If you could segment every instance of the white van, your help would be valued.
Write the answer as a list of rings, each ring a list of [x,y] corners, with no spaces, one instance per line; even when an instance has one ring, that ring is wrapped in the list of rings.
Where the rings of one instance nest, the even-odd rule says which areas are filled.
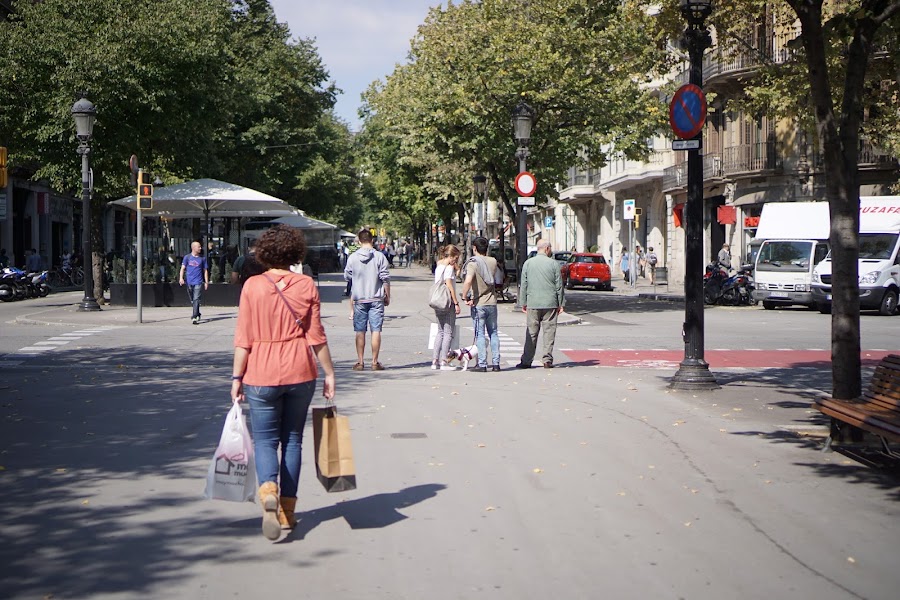
[[[860,309],[877,309],[881,315],[896,315],[900,293],[900,196],[884,196],[880,197],[860,197],[859,259],[858,264],[860,298]],[[813,298],[821,313],[829,313],[831,309],[832,262],[830,254],[817,265],[813,273]]]
[[[813,267],[827,256],[829,249],[828,242],[830,226],[829,207],[827,202],[775,202],[764,204],[755,238],[762,241],[755,260],[753,299],[762,303],[766,310],[797,304],[812,307],[816,307],[811,290]]]

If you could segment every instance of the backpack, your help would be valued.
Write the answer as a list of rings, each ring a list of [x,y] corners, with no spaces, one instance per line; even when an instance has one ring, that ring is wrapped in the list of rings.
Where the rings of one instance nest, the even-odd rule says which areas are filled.
[[[657,264],[658,260],[658,259],[655,253],[651,253],[648,258],[648,261],[651,266],[655,266]]]

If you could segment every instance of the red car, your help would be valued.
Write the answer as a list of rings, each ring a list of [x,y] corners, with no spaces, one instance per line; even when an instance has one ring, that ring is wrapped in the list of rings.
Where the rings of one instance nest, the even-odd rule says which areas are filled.
[[[561,273],[566,289],[573,289],[576,285],[591,286],[598,290],[612,290],[610,267],[602,254],[584,253],[573,253],[561,268]]]

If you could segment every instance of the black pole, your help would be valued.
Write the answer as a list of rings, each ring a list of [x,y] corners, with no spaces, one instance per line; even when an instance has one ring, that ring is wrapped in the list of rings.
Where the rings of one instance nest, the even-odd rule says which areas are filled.
[[[92,244],[91,199],[90,167],[89,162],[90,148],[87,142],[81,142],[77,150],[82,158],[82,169],[83,241],[83,257],[82,261],[84,274],[83,280],[84,286],[84,297],[77,310],[81,312],[88,311],[100,311],[101,307],[93,296],[93,267]]]
[[[684,213],[686,242],[685,265],[685,319],[682,332],[685,345],[684,358],[670,384],[671,389],[692,390],[711,390],[719,387],[705,360],[703,278],[703,159],[699,149],[688,150],[687,185],[687,202]],[[704,23],[705,15],[698,19],[691,14],[688,27],[685,31],[685,42],[690,56],[690,83],[702,87],[702,66],[703,52],[711,43],[709,33]],[[702,131],[694,139],[702,140]]]
[[[520,302],[521,294],[521,284],[522,270],[527,256],[526,207],[519,204],[517,199],[516,222],[516,240],[517,250],[516,257],[517,289],[516,302],[515,307],[517,310],[523,308]],[[528,153],[526,146],[520,146],[517,152],[517,157],[519,161],[519,173],[526,172],[526,160]]]

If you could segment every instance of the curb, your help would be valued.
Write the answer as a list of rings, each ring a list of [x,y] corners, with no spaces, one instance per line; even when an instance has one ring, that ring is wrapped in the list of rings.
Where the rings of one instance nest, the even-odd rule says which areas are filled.
[[[637,296],[638,298],[677,303],[681,303],[685,302],[685,296],[673,294],[655,293],[639,293]]]

